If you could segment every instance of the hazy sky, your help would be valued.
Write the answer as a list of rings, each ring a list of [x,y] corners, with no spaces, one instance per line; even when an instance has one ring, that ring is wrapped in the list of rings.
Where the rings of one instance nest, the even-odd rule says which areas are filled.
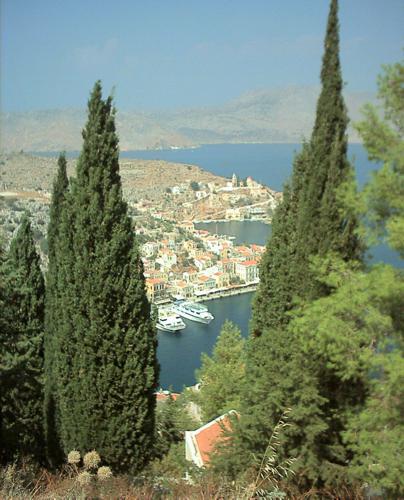
[[[95,80],[100,78],[107,93],[115,86],[116,103],[119,109],[149,109],[212,105],[222,103],[250,90],[271,87],[318,84],[323,41],[329,4],[327,0],[32,0],[1,0],[1,111],[20,111],[49,108],[84,107]],[[349,90],[376,90],[376,78],[382,64],[400,60],[403,54],[404,14],[404,0],[340,0],[341,52],[344,79]]]

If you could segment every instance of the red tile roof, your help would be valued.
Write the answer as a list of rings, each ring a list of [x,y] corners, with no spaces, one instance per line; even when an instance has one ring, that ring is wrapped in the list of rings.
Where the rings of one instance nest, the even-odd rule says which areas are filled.
[[[160,391],[156,393],[156,398],[157,402],[162,402],[168,400],[170,397],[171,396],[173,400],[176,400],[179,396],[181,394],[175,393],[168,393],[168,391],[165,391],[163,392]]]
[[[160,278],[146,278],[146,283],[153,284],[165,283],[164,282],[164,280]]]
[[[199,450],[200,455],[204,464],[207,464],[210,460],[210,454],[214,450],[215,446],[218,442],[224,430],[230,430],[231,421],[228,414],[225,415],[207,424],[195,432],[194,436]]]
[[[240,265],[246,266],[247,267],[257,265],[257,261],[253,260],[248,260],[250,261],[245,261],[240,263]]]

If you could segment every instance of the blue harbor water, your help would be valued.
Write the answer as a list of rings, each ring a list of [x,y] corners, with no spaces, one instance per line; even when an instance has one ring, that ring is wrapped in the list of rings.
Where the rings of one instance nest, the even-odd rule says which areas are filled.
[[[186,329],[179,333],[159,332],[159,340],[158,355],[161,366],[160,384],[164,388],[172,387],[175,391],[181,390],[184,385],[189,386],[195,383],[194,371],[200,366],[201,353],[205,352],[210,354],[224,322],[228,319],[237,324],[244,336],[248,336],[248,325],[251,314],[251,301],[253,292],[241,295],[212,300],[205,303],[215,318],[209,325],[194,322],[184,319],[187,325]],[[231,221],[227,222],[207,223],[198,223],[196,227],[220,234],[235,236],[235,244],[250,243],[265,244],[270,234],[271,225],[256,221],[248,221],[242,222]]]
[[[241,178],[250,176],[276,190],[281,191],[284,183],[292,171],[293,156],[301,149],[301,144],[218,144],[216,145],[205,145],[192,149],[180,149],[132,151],[121,152],[121,157],[128,158],[155,159],[181,163],[197,165],[220,176],[231,177],[234,172]],[[355,165],[358,179],[361,185],[368,179],[371,171],[377,169],[376,165],[368,162],[366,150],[359,144],[349,144],[349,157]]]
[[[220,145],[207,145],[193,149],[132,151],[122,152],[121,157],[129,158],[154,159],[197,165],[218,175],[229,177],[235,172],[240,178],[250,176],[276,190],[281,191],[284,183],[292,171],[293,157],[301,149],[299,144],[222,144]],[[253,293],[209,301],[205,303],[216,318],[210,325],[204,325],[186,320],[187,328],[179,333],[159,332],[158,356],[161,366],[160,383],[163,388],[169,388],[178,391],[184,386],[195,384],[194,372],[200,365],[201,352],[210,354],[225,320],[229,319],[238,325],[244,337],[248,335],[248,325],[251,314],[251,302]],[[254,221],[238,222],[227,222],[199,223],[197,227],[219,234],[235,235],[235,244],[250,243],[265,244],[270,233],[270,225]],[[370,179],[372,171],[377,169],[377,165],[368,161],[365,149],[360,144],[350,144],[349,149],[349,157],[355,166],[358,183],[361,186]],[[386,262],[401,268],[403,263],[396,254],[383,245],[371,248],[369,260]],[[77,156],[76,152],[68,156]]]
[[[158,339],[159,343],[158,350],[158,356],[161,367],[160,384],[165,390],[171,387],[174,391],[180,391],[183,387],[195,384],[194,372],[200,365],[201,352],[205,352],[210,354],[218,336],[221,328],[226,319],[230,319],[238,325],[244,336],[248,335],[248,324],[251,313],[251,301],[253,294],[249,293],[236,296],[212,300],[205,303],[215,318],[209,325],[198,323],[185,319],[186,328],[180,332],[175,333],[167,332],[158,332]]]
[[[235,172],[241,178],[250,176],[276,190],[280,190],[291,172],[294,154],[300,149],[300,145],[282,144],[252,144],[250,145],[209,145],[194,149],[126,152],[122,156],[134,158],[155,159],[184,163],[195,164],[218,175],[229,177]],[[200,359],[202,351],[210,354],[225,320],[229,319],[238,325],[244,337],[248,336],[248,325],[251,314],[252,293],[210,301],[205,303],[216,318],[210,325],[201,325],[187,320],[187,328],[179,334],[159,333],[159,342],[158,355],[161,366],[160,382],[162,387],[167,388],[171,386],[174,390],[181,390],[184,385],[191,385],[195,383],[194,371],[200,366]],[[250,243],[265,244],[270,234],[270,225],[255,221],[242,221],[198,223],[196,227],[218,234],[227,234],[235,237],[235,244]],[[372,171],[377,169],[377,165],[369,162],[364,148],[358,144],[350,144],[349,155],[355,166],[358,183],[361,186],[370,179]],[[402,263],[396,254],[383,245],[371,248],[370,260],[387,262],[400,267]]]
[[[219,221],[217,222],[199,222],[194,225],[198,229],[205,230],[218,235],[224,235],[233,236],[234,238],[233,242],[237,245],[250,244],[254,243],[260,245],[266,245],[268,239],[271,231],[271,225],[260,221]]]

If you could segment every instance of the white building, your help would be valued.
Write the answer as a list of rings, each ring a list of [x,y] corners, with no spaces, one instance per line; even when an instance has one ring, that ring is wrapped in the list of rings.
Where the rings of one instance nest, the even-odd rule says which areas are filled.
[[[240,278],[242,280],[246,283],[257,283],[259,280],[258,265],[257,261],[253,260],[245,260],[247,261],[237,262],[235,268],[235,272]]]

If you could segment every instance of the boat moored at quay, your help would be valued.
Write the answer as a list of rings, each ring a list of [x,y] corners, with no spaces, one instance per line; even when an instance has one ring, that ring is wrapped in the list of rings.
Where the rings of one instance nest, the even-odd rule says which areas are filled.
[[[156,324],[157,329],[161,331],[175,332],[180,331],[186,328],[186,325],[181,318],[178,313],[172,310],[166,310],[162,309],[164,310],[159,310],[158,316],[158,320]]]
[[[185,301],[176,301],[173,306],[174,311],[178,314],[184,318],[201,323],[208,324],[214,319],[214,316],[209,312],[207,307],[202,304],[183,300]]]

